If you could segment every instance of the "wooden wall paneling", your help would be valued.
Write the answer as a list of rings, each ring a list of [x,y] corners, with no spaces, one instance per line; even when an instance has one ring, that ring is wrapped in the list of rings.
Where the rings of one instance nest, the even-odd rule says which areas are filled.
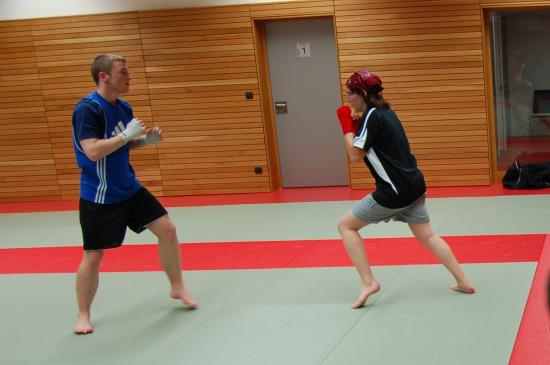
[[[478,0],[455,0],[443,2],[428,0],[415,1],[395,0],[378,1],[370,0],[335,0],[336,23],[343,93],[346,79],[354,71],[363,68],[368,68],[380,75],[384,83],[385,90],[384,94],[400,117],[407,131],[413,150],[430,186],[443,186],[489,184],[491,176],[488,144],[488,140],[481,25],[482,19]],[[361,164],[351,164],[351,181],[354,188],[372,187],[373,181]],[[466,156],[474,158],[476,163],[468,163]]]
[[[0,60],[0,124],[2,131],[0,135],[0,201],[58,200],[60,195],[44,105],[42,95],[30,25],[29,20],[0,22],[0,42],[2,49],[2,56]]]
[[[281,19],[283,18],[321,16],[334,15],[334,5],[332,0],[313,0],[311,1],[296,1],[262,4],[254,4],[250,5],[250,11],[253,19],[265,19],[276,18]]]
[[[550,7],[550,1],[486,0],[413,1],[401,0],[316,0],[224,7],[121,13],[0,22],[0,39],[5,55],[0,62],[0,119],[3,125],[12,125],[4,134],[3,156],[0,160],[0,200],[15,200],[71,198],[78,196],[78,172],[72,151],[70,118],[74,104],[83,96],[95,89],[89,71],[90,62],[98,53],[120,53],[128,59],[133,78],[131,94],[124,98],[133,104],[136,114],[150,125],[159,124],[166,133],[166,143],[133,152],[133,162],[141,181],[158,195],[196,194],[269,191],[277,172],[268,162],[263,119],[269,108],[262,106],[259,81],[262,66],[255,48],[253,21],[334,15],[343,93],[346,78],[355,70],[367,67],[380,74],[386,87],[385,95],[401,118],[428,182],[432,186],[487,184],[491,179],[489,142],[490,102],[487,92],[487,54],[483,54],[483,8]],[[372,180],[362,164],[350,164],[351,183],[354,188],[372,187]],[[245,100],[247,90],[255,94],[254,100]],[[254,167],[263,167],[263,175],[254,174]]]
[[[165,131],[167,140],[158,147],[165,195],[182,195],[228,193],[265,192],[270,190],[269,170],[267,160],[250,12],[247,6],[230,6],[217,8],[172,10],[140,12],[139,18],[144,56],[153,118]],[[254,93],[254,99],[247,101],[244,94],[249,91]],[[254,167],[263,168],[263,174],[255,174]]]
[[[271,89],[271,85],[267,45],[264,22],[262,21],[254,21],[253,25],[256,60],[260,90],[260,95],[262,107],[262,115],[266,145],[266,150],[269,167],[270,175],[271,190],[275,190],[280,189],[282,185],[279,154],[276,128],[275,115],[273,108],[273,99]]]
[[[72,144],[72,135],[71,118],[73,107],[82,97],[95,90],[96,86],[91,77],[90,66],[95,56],[104,53],[115,53],[126,57],[132,78],[130,93],[121,97],[132,104],[135,116],[141,118],[148,126],[152,126],[151,111],[141,45],[138,20],[135,12],[126,13],[108,14],[39,19],[31,20],[32,32],[37,55],[38,64],[57,171],[62,199],[74,198],[79,195],[79,170],[76,165]],[[159,163],[156,146],[149,146],[131,153],[133,165],[140,181],[158,196],[163,194]]]

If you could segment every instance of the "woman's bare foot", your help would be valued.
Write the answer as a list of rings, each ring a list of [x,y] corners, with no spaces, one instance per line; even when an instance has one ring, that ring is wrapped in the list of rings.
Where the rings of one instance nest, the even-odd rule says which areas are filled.
[[[73,332],[78,335],[84,335],[91,334],[94,332],[94,328],[89,317],[90,316],[80,315],[78,319],[76,327],[75,327]]]
[[[185,288],[181,288],[183,289],[172,289],[170,296],[174,299],[178,299],[182,301],[182,303],[189,307],[191,309],[197,309],[198,305],[197,301],[193,298],[191,296]]]
[[[459,284],[451,286],[450,285],[450,289],[455,291],[467,294],[473,294],[475,293],[475,289],[469,283],[467,284],[459,283]]]
[[[363,307],[368,299],[370,295],[377,293],[381,288],[378,282],[374,281],[368,286],[362,286],[361,291],[361,293],[357,301],[353,304],[351,308],[353,309],[357,309]]]

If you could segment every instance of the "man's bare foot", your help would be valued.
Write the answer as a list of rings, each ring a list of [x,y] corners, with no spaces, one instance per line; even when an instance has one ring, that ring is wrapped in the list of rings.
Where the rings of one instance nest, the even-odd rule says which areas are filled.
[[[89,317],[87,316],[79,316],[76,327],[75,327],[73,332],[78,335],[83,335],[92,334],[94,331],[94,329],[91,322]]]
[[[370,295],[377,293],[381,288],[378,282],[374,281],[368,286],[362,286],[361,291],[361,293],[357,301],[352,305],[352,309],[357,309],[363,307],[368,299]]]
[[[475,293],[475,289],[469,284],[458,284],[456,285],[450,286],[450,289],[455,291],[467,294],[473,294]]]
[[[191,296],[185,288],[181,289],[173,289],[170,295],[172,299],[180,299],[184,305],[188,306],[191,309],[196,309],[198,308],[198,304],[196,300]]]

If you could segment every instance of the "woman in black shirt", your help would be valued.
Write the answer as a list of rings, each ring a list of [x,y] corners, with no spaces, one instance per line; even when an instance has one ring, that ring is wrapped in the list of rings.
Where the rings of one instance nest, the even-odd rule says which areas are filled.
[[[380,285],[375,278],[370,268],[363,241],[358,231],[369,224],[395,220],[407,223],[415,237],[426,247],[437,256],[458,282],[449,288],[462,293],[473,294],[475,290],[465,276],[451,249],[445,241],[435,233],[431,226],[425,203],[426,188],[423,173],[418,169],[415,157],[411,153],[409,143],[403,127],[397,116],[382,96],[382,83],[379,77],[371,72],[365,70],[354,73],[347,81],[347,92],[353,115],[362,115],[357,131],[352,121],[352,116],[344,116],[346,109],[339,109],[338,114],[344,135],[348,153],[352,162],[364,161],[376,181],[376,190],[358,203],[341,219],[338,228],[348,253],[360,276],[362,283],[361,293],[357,301],[353,304],[351,308],[362,308],[370,295],[380,291]]]

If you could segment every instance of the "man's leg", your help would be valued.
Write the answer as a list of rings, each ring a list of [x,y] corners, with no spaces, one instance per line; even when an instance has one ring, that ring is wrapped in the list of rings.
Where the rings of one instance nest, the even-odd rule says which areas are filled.
[[[349,256],[357,270],[361,279],[362,285],[359,298],[351,307],[355,309],[364,306],[369,296],[379,291],[380,287],[379,283],[375,279],[369,264],[363,240],[359,234],[359,230],[368,224],[361,221],[350,211],[342,218],[338,226],[338,230],[341,236]]]
[[[99,267],[104,254],[104,250],[96,250],[94,251],[84,251],[83,257],[77,273],[76,288],[77,297],[79,310],[79,314],[77,324],[74,330],[74,334],[88,334],[93,333],[94,330],[91,322],[90,309],[98,287],[99,281]]]
[[[175,299],[181,299],[184,304],[194,309],[198,307],[197,302],[191,296],[185,287],[180,265],[180,248],[175,227],[167,214],[147,226],[157,237],[159,241],[158,250],[160,259],[166,274],[171,284],[171,297]]]
[[[469,294],[473,294],[475,291],[463,272],[450,247],[442,238],[436,235],[431,226],[430,222],[415,224],[409,224],[410,229],[417,239],[435,255],[451,273],[457,282],[457,284],[450,287],[453,290]]]

